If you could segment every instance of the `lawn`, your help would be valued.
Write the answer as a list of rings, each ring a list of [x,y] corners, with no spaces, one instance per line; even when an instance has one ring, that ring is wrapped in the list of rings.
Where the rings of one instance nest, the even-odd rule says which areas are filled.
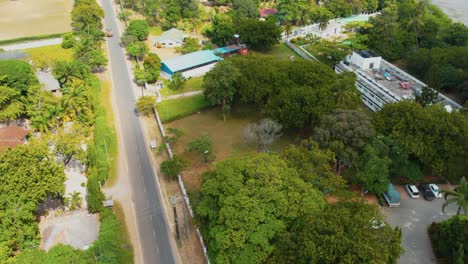
[[[336,61],[344,60],[344,57],[352,51],[351,47],[345,44],[330,42],[323,40],[322,41],[308,45],[304,48],[308,51],[313,55],[319,60],[327,65],[332,66],[336,64]]]
[[[164,87],[161,91],[162,96],[166,96],[178,94],[202,90],[202,87],[203,77],[192,77],[187,80],[187,81],[184,88],[180,90],[175,91],[168,88],[167,86],[169,83],[169,81],[164,81]]]
[[[72,60],[73,52],[72,54],[72,49],[64,49],[59,45],[50,45],[52,46],[47,46],[35,48],[28,49],[24,50],[24,52],[30,55],[30,59],[34,62],[38,63],[43,62],[52,62],[58,60]]]
[[[294,56],[295,58],[299,58],[301,57],[292,50],[285,44],[283,43],[279,43],[281,44],[276,45],[266,52],[263,53],[266,54],[271,55],[273,56],[286,59],[290,57],[290,56]]]
[[[153,27],[149,27],[149,34],[154,36],[158,36],[162,34],[163,32],[162,28],[157,26],[151,26]]]
[[[188,143],[199,136],[206,135],[212,140],[217,162],[232,157],[239,157],[256,152],[255,147],[246,143],[243,136],[244,130],[247,125],[256,121],[262,116],[259,112],[248,107],[243,106],[234,108],[232,114],[229,115],[226,122],[224,122],[219,108],[208,109],[175,121],[165,125],[165,128],[176,128],[182,131],[184,134],[178,141],[174,147],[174,153],[188,160],[190,164],[188,168],[181,173],[189,193],[195,196],[195,200],[200,187],[201,174],[210,168],[210,164],[201,164],[196,156],[186,151],[186,147]],[[281,152],[285,146],[293,142],[292,137],[288,136],[283,136],[270,147],[270,151]]]
[[[0,40],[10,39],[29,36],[68,32],[71,30],[71,20],[70,15],[74,0],[30,0],[12,1],[0,0],[0,23],[1,27],[0,34]]]
[[[205,108],[209,107],[209,103],[205,99],[204,95],[195,95],[195,96],[176,98],[178,99],[163,100],[162,102],[157,104],[158,112],[162,122],[165,123],[184,117],[197,112]]]

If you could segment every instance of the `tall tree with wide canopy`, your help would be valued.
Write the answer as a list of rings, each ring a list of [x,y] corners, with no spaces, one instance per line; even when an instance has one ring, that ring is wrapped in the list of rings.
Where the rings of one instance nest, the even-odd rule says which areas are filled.
[[[263,51],[270,49],[273,45],[278,44],[281,37],[281,27],[276,26],[275,22],[270,20],[262,21],[253,18],[251,19],[243,19],[239,21],[238,26],[238,31],[241,40],[247,44],[251,49]]]
[[[319,143],[321,147],[330,149],[335,153],[337,159],[336,170],[339,175],[344,165],[351,165],[358,160],[358,156],[359,154],[370,139],[374,136],[375,132],[369,116],[364,112],[356,110],[344,110],[338,109],[331,114],[323,117],[319,125],[314,130],[313,138]]]
[[[240,75],[239,71],[230,61],[224,60],[225,61],[218,62],[214,68],[206,74],[203,80],[202,87],[204,90],[204,94],[208,101],[213,105],[220,105],[222,109],[224,122],[226,120],[226,116],[230,111],[231,107],[233,103],[234,97],[237,91],[236,83]]]
[[[339,263],[396,263],[403,250],[401,246],[401,231],[397,228],[393,229],[385,222],[384,217],[377,207],[361,202],[340,202],[328,205],[323,211],[315,212],[300,218],[289,233],[284,233],[275,241],[278,245],[271,259],[266,263],[295,263],[299,264],[314,263],[334,264]]]
[[[295,219],[307,213],[317,212],[323,208],[325,201],[322,195],[309,184],[303,181],[294,169],[288,168],[285,162],[275,155],[262,153],[257,155],[223,161],[217,164],[213,170],[204,174],[201,191],[202,197],[200,202],[196,209],[197,214],[202,222],[204,236],[207,241],[210,256],[213,263],[264,263],[275,248],[273,242],[279,233],[284,232]]]

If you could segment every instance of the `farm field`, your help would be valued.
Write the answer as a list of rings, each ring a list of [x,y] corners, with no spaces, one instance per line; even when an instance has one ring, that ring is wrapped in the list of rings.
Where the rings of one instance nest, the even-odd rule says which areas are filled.
[[[72,58],[73,54],[72,49],[64,49],[59,45],[50,45],[52,46],[47,46],[23,50],[23,51],[31,56],[30,59],[34,62],[38,63],[43,62],[52,62],[58,60],[72,60]]]
[[[71,30],[71,21],[70,14],[73,4],[73,0],[19,0],[15,1],[5,0],[0,0],[0,23],[1,27],[0,36],[0,40],[10,39],[28,36],[67,32]]]

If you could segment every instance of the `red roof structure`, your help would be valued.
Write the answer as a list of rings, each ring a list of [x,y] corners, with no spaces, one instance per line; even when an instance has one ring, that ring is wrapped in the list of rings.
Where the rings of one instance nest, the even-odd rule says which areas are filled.
[[[2,128],[0,128],[0,150],[2,150],[8,148],[12,148],[25,143],[25,139],[29,131],[20,127],[16,125],[9,125],[9,126]]]
[[[269,15],[275,15],[277,12],[277,10],[273,8],[267,8],[263,9],[259,9],[260,15],[262,17],[267,17]]]

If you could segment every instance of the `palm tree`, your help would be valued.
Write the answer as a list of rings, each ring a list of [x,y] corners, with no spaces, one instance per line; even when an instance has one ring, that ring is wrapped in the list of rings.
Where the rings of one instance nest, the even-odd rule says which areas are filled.
[[[82,200],[81,193],[76,191],[73,191],[75,192],[69,194],[70,210],[74,210],[81,207]]]
[[[62,92],[63,96],[61,99],[61,105],[65,111],[64,116],[72,120],[76,120],[78,116],[84,113],[89,109],[90,105],[90,98],[89,94],[88,89],[83,82],[75,79],[76,80],[72,80],[71,84],[65,87]]]
[[[466,177],[462,177],[462,178],[458,187],[457,187],[453,190],[442,190],[442,193],[444,193],[444,199],[446,200],[442,207],[442,212],[444,212],[446,206],[450,204],[454,203],[458,204],[457,215],[459,215],[463,207],[464,212],[468,214],[468,183],[465,178]],[[451,198],[447,198],[451,196],[453,197]]]

